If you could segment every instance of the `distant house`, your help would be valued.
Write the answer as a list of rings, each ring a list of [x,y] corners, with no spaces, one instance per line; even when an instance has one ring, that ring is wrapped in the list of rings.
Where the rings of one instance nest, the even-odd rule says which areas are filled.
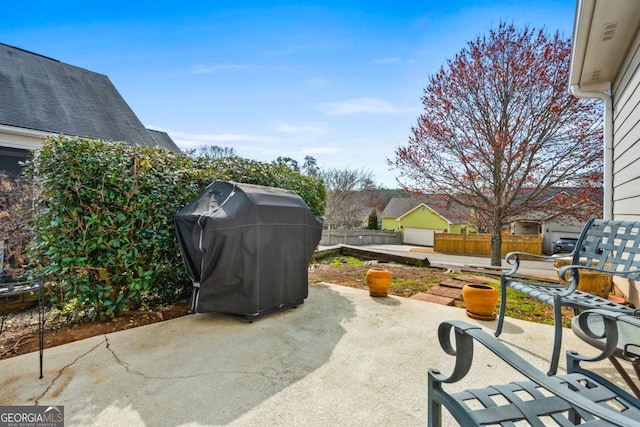
[[[165,132],[147,130],[113,85],[107,76],[90,71],[11,46],[0,43],[0,171],[19,171],[19,162],[25,160],[32,150],[40,148],[45,137],[55,134],[125,142],[137,145],[158,146],[175,151],[181,151]]]
[[[446,196],[428,195],[421,198],[392,198],[382,212],[382,230],[403,232],[403,243],[427,246],[433,246],[434,234],[438,232],[444,232],[459,233],[475,231],[469,222],[469,210],[447,200]]]
[[[640,220],[640,2],[636,0],[607,1],[603,0],[577,0],[569,78],[569,90],[574,96],[601,99],[604,106],[604,202],[603,217],[621,220]],[[637,284],[615,278],[616,284],[636,305],[640,304],[640,293]]]
[[[602,210],[602,189],[591,189],[592,197],[588,202],[573,196],[580,190],[576,188],[561,188],[556,187],[548,189],[541,197],[538,205],[543,206],[538,210],[533,210],[514,219],[510,225],[510,233],[516,235],[543,235],[543,253],[552,254],[553,242],[560,237],[578,237],[586,221],[592,216],[597,216]],[[569,210],[562,213],[563,209]]]
[[[514,235],[542,235],[543,239],[543,253],[550,254],[553,252],[553,242],[560,237],[578,237],[584,225],[585,221],[574,218],[550,215],[544,212],[535,212],[519,219],[515,220],[510,224],[510,233]]]

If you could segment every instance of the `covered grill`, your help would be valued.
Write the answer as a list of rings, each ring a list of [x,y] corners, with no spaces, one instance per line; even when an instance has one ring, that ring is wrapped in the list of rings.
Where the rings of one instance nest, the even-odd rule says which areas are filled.
[[[248,320],[301,304],[308,295],[308,265],[321,237],[322,222],[312,214],[301,197],[292,191],[277,188],[221,181],[216,181],[211,184],[175,216],[175,224],[182,258],[194,285],[190,311],[198,313],[207,312],[221,312],[237,314]]]

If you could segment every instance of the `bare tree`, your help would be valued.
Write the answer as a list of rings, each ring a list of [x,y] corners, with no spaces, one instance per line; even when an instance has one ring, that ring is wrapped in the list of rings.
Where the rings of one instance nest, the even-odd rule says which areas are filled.
[[[285,165],[298,173],[300,170],[298,163],[296,160],[290,157],[283,156],[279,156],[276,160],[271,163],[274,164],[280,164]]]
[[[370,207],[368,204],[370,197],[369,190],[375,190],[372,172],[366,170],[346,169],[327,169],[320,171],[320,176],[323,180],[328,192],[328,196],[325,211],[325,226],[330,228],[337,227],[353,227],[361,223]]]
[[[302,166],[302,171],[308,176],[314,178],[318,176],[320,172],[318,165],[317,167],[317,162],[315,158],[311,156],[307,155],[304,159],[304,162]]]
[[[405,188],[428,193],[446,194],[459,203],[472,209],[480,221],[488,224],[491,235],[491,264],[499,266],[501,262],[502,228],[513,218],[534,208],[538,209],[545,192],[554,187],[570,186],[585,189],[582,199],[587,200],[593,187],[601,185],[602,156],[601,117],[596,103],[590,100],[580,100],[569,95],[567,88],[571,42],[556,33],[552,36],[527,28],[519,30],[512,25],[501,23],[498,28],[472,42],[430,78],[422,99],[424,110],[406,146],[397,148],[395,161],[389,162],[402,172],[399,180],[404,182]]]
[[[201,146],[198,150],[198,154],[215,160],[220,159],[232,157],[237,157],[236,153],[234,148],[228,147],[223,147],[215,145],[211,146]]]

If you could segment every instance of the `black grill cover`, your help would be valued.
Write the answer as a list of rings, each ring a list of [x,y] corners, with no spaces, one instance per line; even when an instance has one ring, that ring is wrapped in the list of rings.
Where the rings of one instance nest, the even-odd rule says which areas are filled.
[[[221,181],[215,181],[209,186],[175,216],[175,224],[182,258],[194,285],[190,311],[198,313],[207,312],[225,312],[252,318],[301,304],[308,295],[308,265],[321,237],[322,222],[312,214],[301,197],[293,191],[269,187]]]

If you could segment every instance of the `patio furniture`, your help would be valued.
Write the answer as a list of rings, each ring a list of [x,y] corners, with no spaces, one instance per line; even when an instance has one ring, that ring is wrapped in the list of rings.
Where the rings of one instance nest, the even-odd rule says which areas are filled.
[[[517,273],[520,265],[520,260],[523,255],[530,257],[541,258],[540,256],[518,252],[509,253],[505,258],[507,263],[513,265],[512,269],[501,274],[501,297],[498,321],[495,333],[496,338],[500,335],[503,327],[506,308],[506,293],[508,287],[553,306],[554,316],[554,338],[549,375],[555,374],[557,370],[562,338],[562,317],[561,308],[564,306],[573,308],[575,315],[584,310],[601,308],[630,315],[635,311],[626,305],[616,303],[602,297],[580,290],[580,275],[586,272],[608,273],[609,274],[635,280],[640,279],[640,222],[605,220],[591,218],[585,225],[578,239],[571,263],[561,268],[557,274],[568,281],[568,285],[543,283]],[[548,259],[554,258],[542,257]]]
[[[616,322],[617,346],[608,357],[611,363],[636,397],[640,398],[640,316],[640,310],[636,310],[636,316],[632,316],[603,310],[589,310],[572,319],[572,329],[575,334],[584,341],[601,350],[605,350],[607,344],[605,322],[608,318]],[[629,364],[635,374],[635,380],[626,370],[622,363]]]
[[[536,368],[498,340],[477,326],[459,321],[450,321],[441,323],[438,330],[440,345],[447,354],[455,357],[455,366],[451,375],[447,376],[432,368],[428,374],[428,426],[433,427],[441,426],[442,420],[442,405],[446,408],[461,426],[500,425],[508,426],[519,425],[541,426],[554,425],[566,426],[587,425],[637,426],[640,419],[640,400],[606,379],[580,366],[580,362],[603,360],[615,351],[617,334],[611,331],[616,329],[615,321],[608,320],[606,324],[607,332],[607,342],[603,352],[594,357],[588,357],[567,351],[568,374],[549,376]],[[479,342],[522,375],[524,380],[501,385],[496,385],[450,393],[444,390],[443,385],[460,381],[471,370],[474,340]],[[452,334],[455,338],[455,346],[452,341]]]
[[[40,379],[43,378],[43,361],[44,339],[45,306],[44,299],[44,281],[42,275],[28,281],[6,281],[8,276],[0,277],[0,296],[3,300],[2,318],[0,321],[0,335],[4,329],[4,324],[7,313],[9,300],[12,297],[29,293],[36,293],[38,306],[38,331]]]
[[[293,191],[279,188],[216,180],[174,216],[174,221],[182,259],[193,284],[190,313],[218,312],[234,314],[249,322],[259,319],[263,316],[296,307],[304,302],[308,295],[308,266],[322,234],[322,221],[314,216],[302,198]]]

